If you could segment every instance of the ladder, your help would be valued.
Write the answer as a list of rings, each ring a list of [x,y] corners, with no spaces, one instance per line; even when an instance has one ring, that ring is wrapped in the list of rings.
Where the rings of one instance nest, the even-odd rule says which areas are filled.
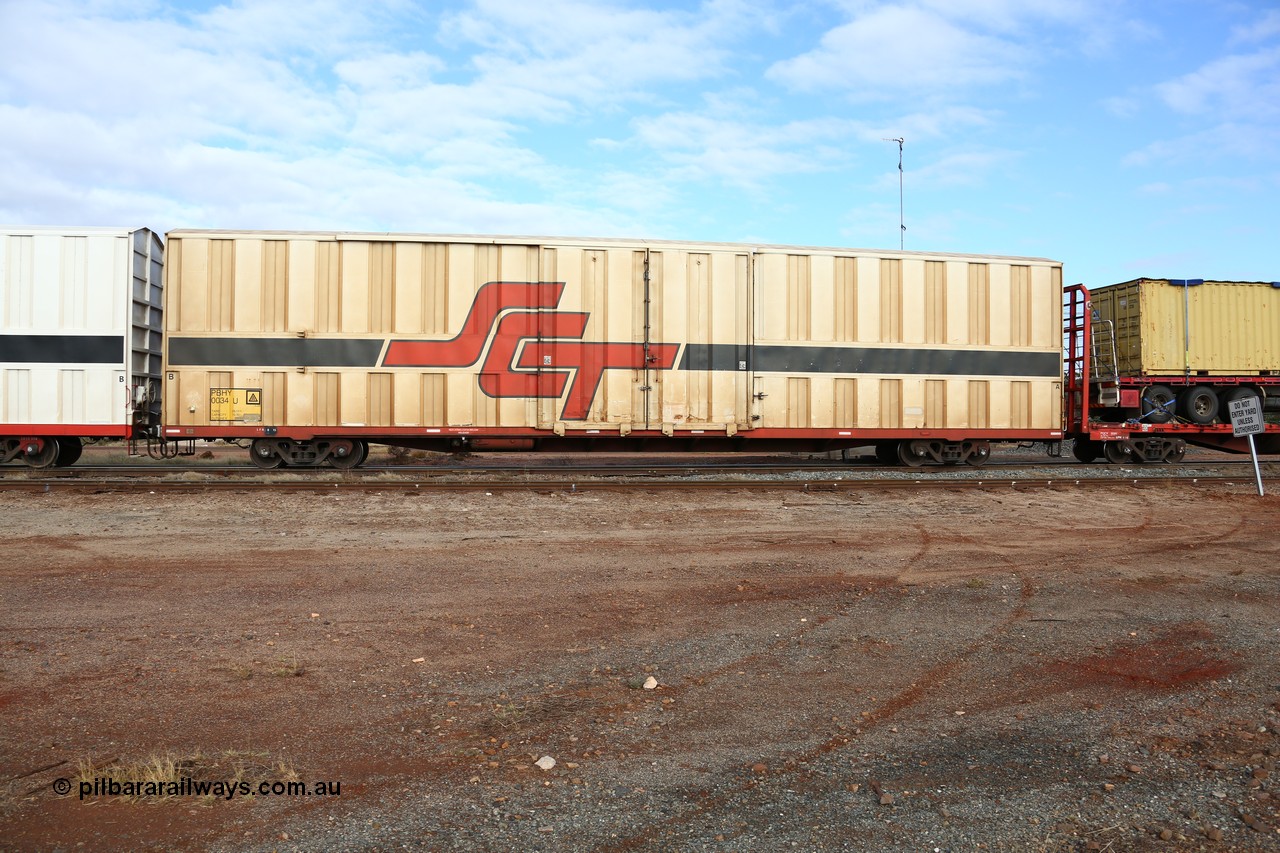
[[[1120,405],[1120,385],[1114,323],[1110,320],[1102,320],[1095,311],[1092,318],[1091,339],[1091,368],[1090,383],[1097,387],[1097,402],[1100,407],[1115,407]]]

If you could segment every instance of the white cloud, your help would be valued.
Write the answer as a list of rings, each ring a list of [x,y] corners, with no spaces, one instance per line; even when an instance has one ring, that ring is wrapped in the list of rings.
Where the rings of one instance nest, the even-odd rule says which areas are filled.
[[[998,120],[999,114],[994,111],[965,106],[941,106],[934,109],[883,119],[875,123],[866,123],[862,135],[868,142],[901,136],[907,139],[908,144],[923,139],[929,140],[954,138],[956,135],[991,126]]]
[[[1093,55],[1106,51],[1123,35],[1142,28],[1134,22],[1119,18],[1113,5],[1094,0],[905,0],[891,3],[854,2],[843,4],[848,20],[825,33],[814,50],[776,63],[768,70],[769,78],[800,91],[837,90],[865,100],[885,99],[903,94],[926,93],[933,95],[1026,80],[1053,56],[1064,51]]]
[[[1142,105],[1141,98],[1131,96],[1113,96],[1105,98],[1101,101],[1102,108],[1110,114],[1119,118],[1131,118],[1138,114]]]
[[[257,133],[285,139],[336,129],[340,115],[326,99],[283,62],[246,51],[235,41],[225,42],[204,31],[163,19],[137,20],[82,16],[75,7],[52,3],[21,4],[5,23],[18,36],[7,40],[0,71],[0,98],[15,104],[37,104],[51,111],[65,111],[87,116],[146,121],[163,134],[169,127],[180,134],[226,132],[233,136]]]
[[[849,154],[842,150],[842,142],[855,136],[851,123],[828,119],[788,122],[774,126],[699,113],[668,113],[636,124],[635,140],[652,149],[669,164],[676,166],[685,180],[701,180],[708,176],[741,187],[755,187],[781,175],[807,173],[827,168]]]
[[[994,36],[973,32],[934,12],[913,6],[882,6],[827,32],[813,51],[775,64],[767,73],[767,77],[802,91],[832,88],[846,90],[864,98],[885,99],[905,90],[946,90],[1007,81],[1020,76],[1027,54],[1023,48]]]
[[[1280,118],[1280,46],[1250,54],[1226,56],[1208,63],[1191,73],[1156,86],[1156,92],[1169,107],[1179,112],[1195,115],[1207,115],[1255,120]]]
[[[1251,43],[1263,41],[1280,36],[1280,10],[1269,10],[1261,15],[1257,20],[1248,25],[1235,27],[1232,32],[1232,43]]]
[[[433,77],[446,69],[446,64],[437,57],[418,51],[412,51],[406,54],[375,54],[359,58],[341,60],[334,65],[334,72],[340,80],[358,90],[368,91],[399,90],[430,85]]]
[[[1020,152],[1008,150],[968,150],[947,153],[921,167],[907,170],[907,178],[914,184],[927,187],[931,190],[984,185],[993,173],[1006,168],[1022,158]]]
[[[641,96],[645,85],[696,80],[726,74],[733,41],[762,17],[750,4],[733,0],[708,0],[693,10],[662,11],[580,0],[548,0],[534,4],[523,0],[478,0],[470,10],[447,17],[442,28],[442,36],[472,43],[483,49],[472,60],[480,81],[493,85],[529,89],[570,101],[597,105],[601,100]]]

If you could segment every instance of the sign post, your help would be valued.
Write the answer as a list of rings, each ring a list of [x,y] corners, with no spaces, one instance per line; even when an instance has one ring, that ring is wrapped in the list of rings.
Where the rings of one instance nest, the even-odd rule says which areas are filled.
[[[1254,396],[1229,401],[1228,406],[1234,437],[1247,436],[1253,463],[1258,492],[1260,496],[1264,495],[1263,485],[1253,435],[1263,433],[1265,429],[1259,397]]]

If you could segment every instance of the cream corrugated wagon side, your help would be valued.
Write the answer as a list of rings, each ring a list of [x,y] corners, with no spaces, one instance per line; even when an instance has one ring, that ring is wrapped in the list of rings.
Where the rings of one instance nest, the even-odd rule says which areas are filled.
[[[4,227],[0,232],[0,462],[18,460],[36,468],[72,464],[81,454],[84,439],[110,438],[133,439],[156,427],[159,416],[163,246],[158,236],[147,229]]]
[[[162,435],[166,441],[212,438],[249,440],[256,465],[358,465],[372,442],[428,449],[826,450],[874,445],[880,457],[910,464],[986,461],[992,441],[1059,441],[1062,436],[1062,276],[1060,263],[1041,259],[728,244],[462,236],[178,230],[168,233]]]

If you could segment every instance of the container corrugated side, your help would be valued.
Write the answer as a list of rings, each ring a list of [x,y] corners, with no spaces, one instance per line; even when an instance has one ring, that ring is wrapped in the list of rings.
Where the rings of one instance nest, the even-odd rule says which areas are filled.
[[[1240,376],[1273,375],[1280,373],[1280,289],[1270,283],[1206,281],[1188,286],[1163,279],[1139,279],[1093,290],[1090,296],[1101,320],[1114,322],[1120,375],[1126,377],[1153,376]]]

